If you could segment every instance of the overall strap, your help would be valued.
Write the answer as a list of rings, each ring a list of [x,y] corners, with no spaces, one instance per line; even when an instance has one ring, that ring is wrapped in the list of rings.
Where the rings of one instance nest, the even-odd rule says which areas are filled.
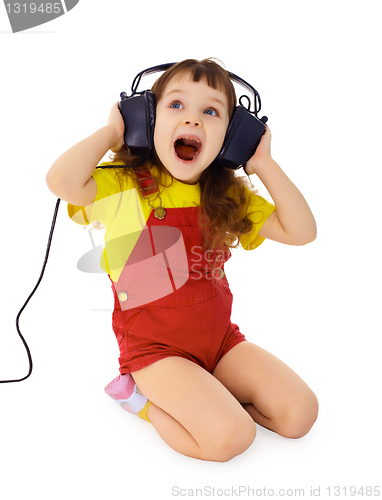
[[[139,165],[132,167],[128,167],[128,165],[112,164],[103,165],[99,165],[96,167],[97,169],[120,168],[133,168],[137,181],[139,189],[143,198],[147,195],[155,193],[159,191],[158,185],[156,179],[152,175],[148,168],[144,165]]]
[[[144,165],[134,168],[134,170],[140,191],[143,198],[144,198],[148,195],[155,193],[159,191],[158,185],[156,179],[152,175],[148,168]]]

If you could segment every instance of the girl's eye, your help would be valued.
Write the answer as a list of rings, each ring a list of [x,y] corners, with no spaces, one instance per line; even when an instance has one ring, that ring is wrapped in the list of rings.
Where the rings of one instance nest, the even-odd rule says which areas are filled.
[[[207,114],[211,115],[212,116],[218,116],[218,112],[213,108],[209,108],[207,109],[206,109],[204,113]]]
[[[180,102],[176,101],[170,104],[172,105],[170,107],[174,109],[182,109],[182,104]]]

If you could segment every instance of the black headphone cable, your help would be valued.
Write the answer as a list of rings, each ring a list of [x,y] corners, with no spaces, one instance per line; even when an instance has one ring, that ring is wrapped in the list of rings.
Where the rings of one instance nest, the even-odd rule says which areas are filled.
[[[46,251],[45,258],[40,276],[33,290],[29,296],[20,310],[16,318],[16,327],[18,334],[22,341],[26,350],[28,356],[29,366],[29,370],[28,374],[24,377],[19,379],[9,380],[0,380],[0,383],[7,383],[20,382],[27,379],[31,374],[33,369],[33,365],[31,353],[29,348],[25,340],[20,331],[19,326],[19,319],[23,311],[27,305],[29,301],[37,289],[43,277],[45,270],[48,258],[52,240],[55,225],[60,202],[60,198],[58,198],[56,204],[54,213]]]

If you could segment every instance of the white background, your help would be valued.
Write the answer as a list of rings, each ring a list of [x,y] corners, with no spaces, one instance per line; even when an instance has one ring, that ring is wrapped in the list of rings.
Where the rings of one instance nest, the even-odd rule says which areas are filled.
[[[311,432],[302,440],[288,440],[261,428],[249,451],[227,463],[208,463],[179,455],[162,442],[151,425],[124,412],[103,393],[103,387],[118,374],[118,349],[111,327],[112,296],[106,275],[80,274],[75,263],[91,246],[88,234],[66,217],[66,203],[61,203],[48,266],[42,283],[20,319],[21,330],[32,351],[34,366],[32,377],[19,384],[0,384],[1,499],[77,499],[174,498],[175,486],[188,490],[210,486],[218,494],[227,496],[231,487],[272,488],[280,497],[279,488],[304,488],[308,498],[312,487],[320,489],[320,498],[329,498],[327,486],[374,486],[381,483],[381,444],[380,253],[381,134],[380,5],[378,1],[245,1],[142,2],[81,0],[73,10],[59,19],[19,34],[12,35],[4,7],[0,6],[1,91],[0,96],[1,160],[1,290],[0,379],[19,378],[28,373],[27,357],[15,328],[15,316],[33,288],[41,271],[56,199],[44,184],[47,169],[62,152],[106,123],[110,109],[122,90],[129,92],[133,76],[146,67],[187,58],[217,57],[232,71],[251,83],[260,93],[272,133],[273,156],[304,194],[318,222],[318,238],[306,247],[290,247],[268,241],[254,252],[236,251],[226,268],[235,299],[233,317],[249,340],[275,353],[305,379],[320,400],[320,417]]]

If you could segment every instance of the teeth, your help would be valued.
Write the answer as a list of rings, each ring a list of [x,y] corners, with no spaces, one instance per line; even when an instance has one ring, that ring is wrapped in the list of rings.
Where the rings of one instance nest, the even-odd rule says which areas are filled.
[[[191,140],[200,144],[200,141],[194,138],[188,137],[184,136],[186,137],[183,137],[177,140],[183,140],[181,139],[185,140],[183,139],[187,140]]]

